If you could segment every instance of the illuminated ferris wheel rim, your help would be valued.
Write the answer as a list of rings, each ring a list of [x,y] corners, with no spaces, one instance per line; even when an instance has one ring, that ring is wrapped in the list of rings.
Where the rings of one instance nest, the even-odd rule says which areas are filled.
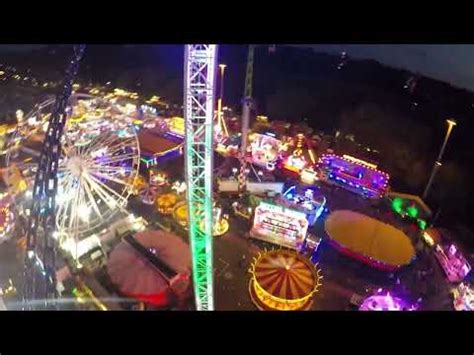
[[[83,236],[92,230],[99,227],[117,212],[123,210],[132,191],[131,182],[138,176],[140,157],[139,143],[129,115],[117,108],[118,115],[105,114],[115,105],[108,100],[87,94],[73,93],[69,102],[67,114],[72,115],[71,105],[81,101],[90,103],[83,106],[85,119],[67,121],[64,134],[62,136],[61,155],[58,167],[58,191],[56,197],[56,223],[59,236],[75,237]],[[54,103],[54,99],[49,99],[42,102],[26,115],[24,120],[15,134],[16,145],[13,149],[20,147],[33,137],[32,130],[24,129],[31,117],[35,117],[35,134],[45,135],[38,128],[47,122],[49,115],[48,111]],[[33,159],[29,165],[31,172],[37,164],[37,160]],[[16,159],[8,155],[8,165]]]

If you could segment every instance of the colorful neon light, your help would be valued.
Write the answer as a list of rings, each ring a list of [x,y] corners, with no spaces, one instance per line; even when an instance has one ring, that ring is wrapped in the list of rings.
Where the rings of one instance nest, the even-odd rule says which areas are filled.
[[[284,200],[279,200],[284,204],[289,207],[302,212],[306,214],[309,225],[313,225],[322,213],[324,209],[326,203],[326,199],[324,196],[320,196],[316,199],[314,196],[314,191],[308,187],[303,194],[298,193],[297,189],[295,185],[293,185],[284,192],[283,195]]]
[[[273,205],[265,202],[261,202],[255,209],[255,214],[253,226],[250,233],[252,237],[266,241],[271,243],[288,247],[296,250],[304,240],[309,224],[305,213],[277,205]]]
[[[306,167],[307,163],[304,157],[300,156],[291,155],[284,161],[283,165],[285,169],[295,172],[299,173]]]
[[[454,244],[451,244],[448,248],[442,247],[444,246],[438,244],[435,248],[435,256],[438,261],[443,269],[447,277],[450,282],[460,282],[464,280],[471,270],[471,266],[462,253],[458,250]]]
[[[214,87],[217,63],[217,46],[208,44],[185,45],[185,97],[184,102],[186,145],[185,163],[186,167],[187,196],[189,223],[189,236],[192,255],[194,292],[197,310],[214,310],[213,269],[212,207],[213,181],[212,177],[213,157],[213,137]],[[182,130],[184,133],[184,120],[183,122]]]
[[[338,156],[334,154],[324,154],[318,162],[317,169],[321,178],[326,181],[333,183],[339,184],[347,189],[371,198],[377,197],[379,198],[384,195],[388,188],[389,175],[381,171],[374,168],[374,164],[370,164],[355,158],[348,156]]]
[[[474,291],[469,284],[461,283],[458,287],[452,290],[453,296],[453,304],[456,311],[474,311]]]
[[[322,277],[321,272],[317,265],[313,266],[309,260],[294,251],[284,250],[274,250],[267,252],[258,254],[251,266],[250,272],[252,276],[250,283],[249,291],[252,301],[259,310],[276,310],[285,311],[306,310],[311,307],[313,295],[320,289]]]
[[[359,310],[364,311],[415,311],[417,308],[417,306],[409,303],[401,298],[391,295],[388,291],[385,293],[379,290],[379,293],[368,297],[365,299],[359,309]]]
[[[377,165],[365,161],[354,157],[349,155],[343,155],[343,158],[347,160],[348,161],[350,161],[359,165],[363,165],[373,169],[377,169]]]
[[[310,185],[314,184],[314,183],[317,179],[318,181],[317,174],[312,168],[306,168],[301,171],[300,178],[303,183]]]

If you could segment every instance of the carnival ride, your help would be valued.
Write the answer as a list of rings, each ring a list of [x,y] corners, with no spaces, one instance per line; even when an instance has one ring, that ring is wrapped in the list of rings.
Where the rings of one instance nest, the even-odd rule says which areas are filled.
[[[152,186],[148,185],[148,186],[142,188],[139,192],[140,199],[143,203],[147,205],[151,205],[155,204],[157,197],[158,194],[156,188]]]
[[[309,171],[316,165],[316,155],[307,137],[302,133],[298,133],[296,136],[281,144],[280,147],[281,166],[288,171],[300,175],[305,170]],[[292,154],[288,154],[289,146],[293,146]]]
[[[160,231],[150,231],[138,232],[135,236],[125,237],[122,242],[115,247],[110,256],[107,266],[108,273],[113,283],[119,290],[121,294],[146,303],[155,307],[168,307],[181,300],[190,297],[191,254],[189,247],[181,238],[173,234]]]
[[[78,115],[74,114],[77,95],[73,94],[74,82],[86,45],[75,45],[60,92],[47,105],[52,109],[46,115],[42,115],[42,105],[37,106],[38,117],[31,115],[26,121],[30,127],[20,127],[7,154],[9,159],[21,159],[20,168],[25,176],[35,172],[34,184],[26,234],[25,283],[24,300],[41,299],[47,308],[56,307],[55,299],[58,295],[56,279],[56,250],[66,234],[68,240],[77,239],[79,234],[90,232],[92,228],[109,219],[115,212],[123,209],[131,192],[126,182],[134,174],[138,174],[140,153],[135,131],[146,123],[141,120],[146,114],[141,106],[135,116],[136,106],[130,103],[120,108],[122,99],[113,97],[126,92],[110,94],[105,98],[115,105],[109,112],[112,117],[118,110],[133,121],[131,125],[121,120],[107,120],[105,115],[97,109],[92,113],[84,115],[82,106],[77,106]],[[214,88],[217,53],[217,46],[206,44],[185,45],[185,96],[184,113],[180,133],[186,128],[186,168],[187,174],[191,248],[193,257],[193,274],[197,310],[210,310],[214,309],[212,275],[212,180],[212,116],[214,101]],[[36,147],[24,147],[29,136]],[[20,154],[31,154],[34,159],[22,159]],[[138,98],[137,92],[127,95],[134,100]],[[25,307],[32,308],[32,302],[25,302]],[[56,206],[56,197],[64,200]],[[101,122],[109,125],[108,129],[103,129]],[[27,176],[31,187],[33,176]],[[67,233],[57,233],[57,229],[61,229]],[[157,126],[147,122],[148,127]],[[96,123],[88,126],[87,121]],[[27,160],[33,160],[28,167]],[[41,131],[46,133],[42,139]],[[84,116],[88,117],[84,125]]]
[[[360,311],[414,311],[418,309],[418,305],[411,303],[399,297],[392,294],[388,291],[382,289],[378,289],[376,293],[365,298],[359,308]]]
[[[214,204],[213,211],[213,228],[212,235],[215,237],[220,236],[226,233],[229,229],[229,225],[228,216],[222,214],[222,208]],[[184,201],[175,205],[173,212],[173,217],[179,224],[185,228],[188,228],[188,218],[187,205]]]
[[[213,156],[213,120],[217,55],[217,46],[209,44],[194,44],[185,46],[184,103],[186,153],[185,157],[189,227],[189,235],[193,264],[193,281],[196,306],[197,310],[214,310],[213,271],[212,204],[213,183],[212,178]]]
[[[369,198],[381,198],[387,191],[388,187],[389,175],[377,169],[377,165],[358,159],[348,155],[339,156],[334,154],[325,154],[320,157],[316,168],[319,172],[319,178],[324,181],[333,184],[339,185],[348,190]]]
[[[11,234],[13,227],[14,220],[14,216],[11,208],[11,204],[12,200],[11,196],[6,193],[2,193],[4,194],[0,194],[0,244],[6,240]]]
[[[455,311],[474,311],[474,290],[471,285],[465,283],[461,283],[450,292],[453,294],[453,303]]]
[[[255,306],[260,310],[278,310],[285,311],[306,310],[310,309],[313,303],[313,295],[318,292],[321,285],[322,277],[320,269],[303,256],[294,251],[282,249],[261,252],[254,258],[250,269],[251,277],[249,285],[250,296]]]
[[[123,211],[139,177],[138,173],[140,156],[139,144],[130,114],[130,108],[115,104],[100,98],[82,94],[72,93],[66,108],[67,119],[60,142],[61,148],[58,161],[57,174],[58,180],[55,215],[56,223],[54,236],[58,237],[60,244],[76,242],[86,237],[109,220],[119,211]],[[52,99],[40,104],[41,109],[34,110],[25,116],[23,123],[18,125],[8,148],[7,159],[7,167],[12,166],[11,174],[15,174],[16,167],[27,184],[27,190],[21,194],[16,194],[15,203],[29,211],[39,153],[36,142],[43,141],[48,125],[49,113],[53,104]],[[7,168],[7,174],[11,171]]]
[[[265,167],[268,171],[272,171],[275,169],[278,157],[281,142],[272,135],[268,134],[250,133],[248,138],[250,143],[251,155],[251,159],[252,163],[260,167]]]
[[[156,206],[159,213],[166,215],[171,215],[175,206],[178,202],[179,198],[177,194],[173,192],[169,192],[161,195],[156,199]]]
[[[330,244],[340,252],[374,267],[384,271],[394,271],[405,265],[409,265],[415,256],[415,250],[410,239],[406,234],[392,226],[370,217],[350,210],[337,210],[329,215],[325,222],[325,228],[326,232],[330,238]]]

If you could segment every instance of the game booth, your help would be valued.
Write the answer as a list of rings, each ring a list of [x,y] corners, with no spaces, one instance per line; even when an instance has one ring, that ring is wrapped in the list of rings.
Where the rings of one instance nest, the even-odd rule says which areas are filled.
[[[386,173],[377,169],[377,165],[358,159],[348,155],[339,156],[334,154],[323,154],[320,159],[317,166],[320,179],[329,183],[341,186],[348,190],[369,198],[381,198],[387,191],[388,187],[389,175]]]
[[[443,246],[442,244],[438,244],[435,248],[434,254],[450,282],[462,282],[471,271],[471,266],[459,249],[453,244],[451,244],[448,246]]]
[[[303,188],[299,186],[293,185],[288,188],[278,200],[278,202],[287,207],[301,212],[305,213],[310,226],[313,226],[324,210],[326,203],[326,198],[323,196],[318,194],[314,188],[308,188],[310,187]]]
[[[255,209],[254,216],[254,222],[250,232],[250,237],[292,249],[297,250],[303,245],[309,224],[305,213],[281,206],[272,204],[265,202],[261,202]]]

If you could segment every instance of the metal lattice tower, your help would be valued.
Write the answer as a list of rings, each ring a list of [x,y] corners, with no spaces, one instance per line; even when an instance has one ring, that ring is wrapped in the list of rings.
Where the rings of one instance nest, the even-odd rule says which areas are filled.
[[[193,274],[194,290],[197,310],[214,310],[213,284],[212,219],[212,202],[213,140],[213,120],[216,70],[217,64],[217,45],[201,44],[185,45],[184,102],[184,112],[186,128],[186,172],[190,244],[193,262]]]
[[[25,280],[24,299],[27,308],[32,308],[32,301],[41,300],[46,307],[55,306],[54,301],[57,296],[55,258],[56,260],[56,242],[52,236],[56,226],[56,203],[55,199],[58,185],[57,174],[58,164],[62,146],[60,142],[67,116],[67,104],[72,92],[72,86],[79,68],[79,64],[85,49],[85,45],[75,45],[73,55],[68,65],[62,89],[56,98],[51,114],[36,173],[32,197],[32,205],[28,221],[27,242],[25,265]]]
[[[250,116],[250,112],[252,105],[253,79],[254,57],[255,49],[255,45],[249,45],[246,72],[244,93],[244,97],[242,103],[242,116],[241,123],[242,127],[241,136],[241,147],[240,162],[241,164],[238,181],[238,186],[239,192],[243,192],[245,190],[247,173],[247,167],[246,158],[248,134]]]

